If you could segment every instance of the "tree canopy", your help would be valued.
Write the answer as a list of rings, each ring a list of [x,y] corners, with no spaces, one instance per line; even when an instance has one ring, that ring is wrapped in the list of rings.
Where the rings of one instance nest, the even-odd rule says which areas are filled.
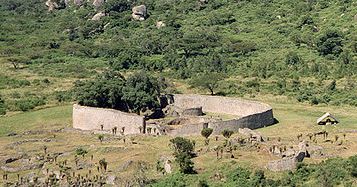
[[[105,108],[110,108],[138,113],[142,111],[151,110],[159,107],[159,97],[162,90],[166,88],[166,84],[163,83],[156,78],[144,72],[138,72],[131,75],[126,79],[119,73],[112,71],[107,71],[97,76],[94,80],[82,81],[76,82],[76,99],[80,105]]]

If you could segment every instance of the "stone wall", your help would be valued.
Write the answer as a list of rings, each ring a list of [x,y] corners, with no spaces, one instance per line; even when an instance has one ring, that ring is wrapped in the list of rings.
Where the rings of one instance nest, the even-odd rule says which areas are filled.
[[[203,112],[202,107],[199,107],[195,108],[191,108],[185,109],[183,110],[181,115],[186,116],[202,116],[203,114]]]
[[[191,95],[174,95],[174,106],[185,109],[186,108],[201,107],[204,112],[220,113],[225,114],[234,115],[238,117],[235,119],[225,121],[213,122],[209,123],[208,127],[214,129],[213,134],[220,134],[224,129],[228,129],[237,132],[239,128],[244,128],[255,129],[264,127],[270,125],[274,123],[273,113],[272,109],[269,105],[262,103],[258,102],[225,97],[213,96]],[[181,129],[177,129],[167,132],[172,135],[195,135],[199,134],[203,127],[201,124],[197,124],[195,128],[193,123],[192,125],[183,125]]]
[[[213,134],[220,134],[225,128],[237,132],[241,128],[255,129],[270,125],[274,123],[272,108],[266,104],[257,102],[225,97],[213,96],[191,95],[173,95],[167,103],[184,110],[187,109],[188,113],[196,115],[201,112],[208,112],[226,114],[236,116],[235,119],[224,121],[217,121],[213,122],[184,125],[178,127],[172,128],[168,125],[167,131],[159,134],[165,133],[176,136],[193,135],[199,135],[203,128],[208,127],[214,129]],[[111,109],[107,109],[81,106],[79,105],[73,105],[73,127],[84,130],[99,130],[103,124],[104,130],[110,130],[114,127],[117,127],[119,132],[121,131],[122,127],[126,127],[124,134],[140,134],[140,127],[145,130],[146,128],[144,117]]]
[[[166,128],[166,133],[172,136],[183,136],[196,135],[200,135],[202,129],[204,128],[205,124],[206,123],[199,123],[197,124],[193,124],[183,125],[182,127],[178,128]]]
[[[78,105],[73,105],[73,127],[78,129],[85,130],[100,130],[102,124],[105,130],[110,130],[114,127],[117,127],[119,133],[122,129],[122,127],[126,127],[125,128],[124,134],[139,134],[140,132],[139,126],[145,129],[145,122],[144,117],[133,114],[123,112],[116,110],[91,107],[82,106]]]

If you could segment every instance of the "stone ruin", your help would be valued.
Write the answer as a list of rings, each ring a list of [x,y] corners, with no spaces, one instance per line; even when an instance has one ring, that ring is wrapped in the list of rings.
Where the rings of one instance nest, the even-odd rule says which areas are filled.
[[[245,128],[242,132],[249,134],[250,138],[255,141],[262,141],[261,135],[248,129],[255,129],[274,124],[272,108],[268,105],[257,102],[225,97],[216,96],[188,95],[178,94],[176,95],[168,95],[161,98],[162,108],[150,115],[153,119],[146,117],[119,111],[118,110],[88,107],[77,105],[73,105],[73,127],[77,129],[86,130],[92,130],[111,131],[115,129],[122,134],[141,134],[164,135],[180,136],[191,135],[200,135],[202,128],[213,128],[213,134],[219,134],[226,129],[236,132],[240,129]],[[212,113],[220,115],[228,115],[233,117],[225,120],[218,116],[209,116],[204,114],[207,113]]]
[[[294,170],[299,162],[301,162],[307,157],[311,157],[314,152],[315,150],[316,152],[316,147],[314,146],[310,146],[304,141],[303,141],[298,144],[298,148],[296,152],[294,149],[290,148],[286,150],[278,150],[276,145],[271,152],[271,153],[275,155],[279,155],[283,158],[277,160],[271,161],[267,164],[267,168],[272,171],[281,171]],[[321,151],[322,147],[321,149],[317,149]]]

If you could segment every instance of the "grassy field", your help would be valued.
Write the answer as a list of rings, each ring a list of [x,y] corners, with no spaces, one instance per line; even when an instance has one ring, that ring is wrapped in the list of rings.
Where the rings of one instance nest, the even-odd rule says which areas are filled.
[[[164,136],[157,137],[149,136],[137,136],[125,137],[125,144],[122,137],[105,136],[103,143],[99,142],[98,135],[67,130],[56,132],[51,131],[71,126],[71,105],[66,105],[29,112],[16,114],[0,118],[0,149],[5,150],[0,153],[0,158],[25,153],[30,157],[42,154],[44,144],[48,147],[47,152],[51,154],[60,153],[59,161],[67,160],[70,164],[74,165],[75,150],[80,147],[88,150],[87,156],[78,160],[82,162],[91,165],[77,172],[83,175],[88,174],[90,169],[96,174],[96,165],[100,159],[105,158],[109,164],[109,174],[119,173],[119,177],[124,181],[134,179],[141,166],[146,166],[145,176],[153,180],[161,178],[162,174],[156,171],[156,162],[161,158],[172,158],[172,152],[169,146],[170,137]],[[273,102],[267,99],[265,101],[273,106],[275,118],[280,122],[275,125],[258,130],[265,137],[269,137],[274,142],[279,136],[287,146],[296,146],[298,142],[296,136],[300,133],[305,134],[319,131],[324,128],[315,124],[316,119],[326,112],[331,112],[342,122],[335,127],[326,127],[331,139],[336,135],[342,138],[342,133],[346,130],[357,130],[357,114],[353,112],[356,108],[350,107],[310,106],[291,102],[276,98],[280,101]],[[261,149],[250,147],[242,147],[234,151],[235,159],[230,158],[226,152],[223,159],[217,160],[213,147],[220,145],[225,141],[221,135],[218,142],[211,137],[211,142],[209,147],[204,146],[204,139],[200,137],[189,137],[197,142],[196,147],[199,156],[194,159],[195,165],[198,175],[193,175],[187,178],[193,182],[199,178],[212,181],[212,175],[218,172],[224,173],[234,169],[237,165],[251,168],[264,170],[268,161],[278,159],[268,153],[263,145]],[[331,157],[341,156],[346,157],[354,155],[357,148],[357,133],[348,132],[342,146],[324,142],[319,140],[318,145],[323,147],[325,153]],[[43,166],[51,171],[59,170],[58,166],[53,163]],[[283,173],[273,173],[266,170],[267,176],[275,178],[279,178]],[[26,175],[30,172],[41,173],[45,169],[38,169],[31,171],[21,172],[20,175]],[[317,163],[322,159],[304,159],[308,163]],[[29,142],[13,144],[25,140],[40,140],[36,142]],[[17,132],[17,136],[6,136],[11,132]],[[11,181],[16,179],[16,174],[10,174]],[[214,186],[223,185],[218,181],[214,181]],[[38,133],[21,133],[29,131],[42,131]],[[125,169],[125,165],[129,161],[133,161]],[[234,134],[232,138],[242,136],[238,134]],[[89,155],[93,155],[92,161]],[[14,165],[22,163],[14,163]]]

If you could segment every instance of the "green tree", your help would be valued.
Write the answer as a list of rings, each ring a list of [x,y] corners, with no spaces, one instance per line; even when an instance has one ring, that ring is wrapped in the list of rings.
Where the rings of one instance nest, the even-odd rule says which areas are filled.
[[[190,85],[196,87],[202,88],[203,89],[207,89],[209,90],[211,95],[213,95],[215,94],[215,90],[218,88],[219,84],[220,81],[224,79],[224,78],[223,74],[214,72],[210,73],[205,73],[201,74],[196,77],[195,77],[190,80]]]
[[[213,130],[212,128],[204,128],[201,130],[201,134],[204,138],[205,136],[206,141],[205,139],[205,145],[208,145],[209,144],[209,140],[208,139],[211,134],[212,134]]]
[[[75,82],[75,95],[76,99],[80,105],[96,107],[107,108],[111,108],[120,110],[127,111],[127,107],[123,99],[122,100],[123,94],[123,89],[125,85],[125,81],[124,77],[120,74],[112,71],[107,71],[102,74],[98,75],[94,80],[84,81],[79,81]]]
[[[229,138],[233,135],[234,132],[230,130],[226,129],[222,131],[222,135],[226,138],[228,139]]]
[[[186,139],[181,137],[177,137],[175,138],[170,140],[170,142],[174,151],[174,155],[176,159],[176,161],[179,165],[180,169],[180,172],[187,174],[194,173],[194,164],[191,159],[194,157],[194,142],[193,142],[188,139]]]
[[[142,71],[133,74],[127,79],[125,88],[123,89],[124,95],[123,93],[123,98],[127,104],[129,109],[134,112],[139,113],[148,109],[152,110],[159,107],[159,97],[163,88],[165,88],[165,84],[159,84],[159,81],[155,78]]]
[[[77,81],[75,84],[75,93],[76,99],[80,105],[105,108],[111,108],[126,111],[130,111],[138,113],[141,111],[156,109],[159,105],[159,97],[161,93],[167,86],[164,80],[158,80],[157,78],[150,76],[144,72],[137,72],[130,76],[126,81],[121,74],[112,71],[108,71],[98,76],[94,80],[84,81]]]
[[[343,45],[342,40],[343,42],[343,36],[337,31],[332,31],[330,30],[323,34],[319,39],[317,43],[317,47],[320,54],[325,56],[331,54],[337,56],[343,51],[342,49]]]

